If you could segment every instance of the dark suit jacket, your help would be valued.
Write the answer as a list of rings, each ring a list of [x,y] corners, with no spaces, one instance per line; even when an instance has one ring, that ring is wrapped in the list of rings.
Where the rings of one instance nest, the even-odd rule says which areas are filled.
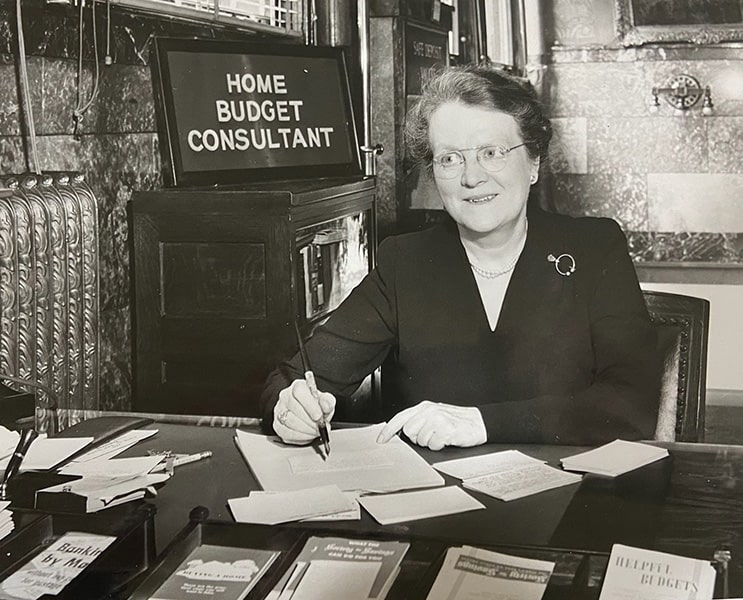
[[[655,333],[648,316],[624,235],[611,219],[575,218],[531,211],[526,245],[513,272],[495,331],[491,331],[468,260],[453,221],[421,232],[386,238],[379,246],[377,266],[306,344],[319,389],[348,397],[366,375],[386,361],[382,372],[384,405],[380,420],[423,400],[479,407],[491,442],[518,442],[595,444],[621,437],[627,439],[652,438],[657,416],[660,370],[655,351]],[[270,375],[264,393],[264,424],[270,427],[272,408],[281,389],[302,375],[297,356]],[[565,253],[573,256],[576,268],[571,276],[560,275],[547,257]]]

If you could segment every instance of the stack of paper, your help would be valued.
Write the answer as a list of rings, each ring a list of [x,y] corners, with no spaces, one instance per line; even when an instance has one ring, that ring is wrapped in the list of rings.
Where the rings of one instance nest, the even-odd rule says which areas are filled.
[[[352,519],[360,511],[353,494],[343,493],[336,485],[330,485],[287,492],[269,492],[253,491],[246,497],[229,499],[228,504],[236,521],[269,525],[333,515],[353,514]]]
[[[441,568],[426,600],[449,600],[453,598],[491,600],[517,599],[522,600],[540,600],[545,590],[554,567],[554,562],[529,559],[502,554],[468,546],[449,548]]]
[[[663,448],[642,443],[622,440],[616,440],[598,448],[562,459],[562,467],[568,470],[596,474],[610,477],[614,477],[654,462],[668,456],[668,451]]]
[[[394,582],[403,558],[409,547],[408,543],[393,541],[363,540],[313,536],[309,538],[301,552],[268,596],[267,600],[383,600]]]
[[[12,517],[12,513],[8,508],[10,501],[2,501],[0,504],[0,539],[4,538],[12,532],[14,528],[14,522]]]
[[[615,544],[612,549],[599,600],[624,600],[628,598],[635,600],[709,600],[713,597],[716,573],[709,560],[699,560],[676,555]]]
[[[441,488],[434,488],[427,490],[360,497],[359,501],[379,524],[385,525],[458,513],[485,508],[485,506],[458,487],[450,486]]]
[[[166,481],[171,475],[164,473],[150,473],[163,459],[162,455],[127,458],[73,462],[61,468],[59,472],[64,475],[78,475],[82,478],[46,488],[36,491],[35,507],[41,509],[75,512],[94,512],[130,501],[144,498],[147,488]]]
[[[326,460],[313,446],[293,446],[282,443],[278,438],[237,430],[235,439],[239,449],[264,490],[269,491],[289,491],[325,485],[336,485],[343,491],[355,491],[384,492],[444,485],[444,481],[418,453],[396,436],[385,444],[375,442],[384,424],[353,429],[335,430],[331,431],[331,454]]]
[[[553,468],[541,461],[514,450],[508,450],[499,452],[436,463],[433,465],[437,470],[461,479],[463,487],[506,501],[516,499],[580,481],[582,476]]]

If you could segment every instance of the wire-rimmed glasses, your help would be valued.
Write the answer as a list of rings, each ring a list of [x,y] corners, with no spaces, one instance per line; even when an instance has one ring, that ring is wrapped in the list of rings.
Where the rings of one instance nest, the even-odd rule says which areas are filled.
[[[510,147],[499,145],[489,145],[458,150],[448,150],[438,154],[433,159],[433,168],[435,176],[445,179],[451,179],[459,176],[463,173],[466,160],[464,152],[475,150],[477,160],[481,167],[489,172],[495,173],[500,171],[505,167],[508,155],[513,150],[526,144],[521,143]]]

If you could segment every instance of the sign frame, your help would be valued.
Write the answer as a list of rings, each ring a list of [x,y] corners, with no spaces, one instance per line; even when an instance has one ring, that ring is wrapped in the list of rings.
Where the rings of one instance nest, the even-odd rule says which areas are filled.
[[[242,184],[249,184],[272,180],[303,179],[323,177],[358,176],[363,174],[356,124],[350,90],[347,64],[343,49],[292,44],[213,40],[209,39],[156,37],[153,46],[153,56],[151,62],[157,127],[165,185],[169,187],[191,187]],[[342,121],[341,144],[347,144],[349,148],[341,150],[342,160],[325,160],[319,152],[304,152],[305,156],[317,156],[319,160],[304,160],[289,164],[282,164],[266,154],[261,165],[234,165],[224,168],[194,167],[187,164],[197,162],[193,157],[186,161],[181,148],[184,133],[180,126],[174,87],[174,72],[171,65],[172,57],[181,53],[192,54],[197,60],[200,55],[225,55],[226,59],[258,57],[262,60],[299,60],[310,66],[333,62],[337,71],[338,89],[315,92],[321,94],[334,94],[344,113],[338,120]],[[205,106],[203,110],[214,111],[214,106]],[[263,152],[271,152],[266,148]]]

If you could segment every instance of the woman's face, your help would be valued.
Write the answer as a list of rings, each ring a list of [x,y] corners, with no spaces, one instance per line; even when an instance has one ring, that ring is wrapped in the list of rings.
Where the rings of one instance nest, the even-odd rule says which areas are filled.
[[[523,142],[517,122],[512,116],[495,110],[448,101],[433,112],[429,121],[429,139],[435,159],[450,150],[459,150],[466,159],[461,172],[450,178],[441,175],[434,164],[434,179],[446,210],[458,224],[463,234],[478,237],[498,232],[508,233],[526,216],[526,206],[532,177],[538,174],[539,161],[530,158],[524,145],[514,149],[506,155],[502,169],[496,172],[485,169],[477,159],[478,149],[488,146],[499,146],[510,148]]]

